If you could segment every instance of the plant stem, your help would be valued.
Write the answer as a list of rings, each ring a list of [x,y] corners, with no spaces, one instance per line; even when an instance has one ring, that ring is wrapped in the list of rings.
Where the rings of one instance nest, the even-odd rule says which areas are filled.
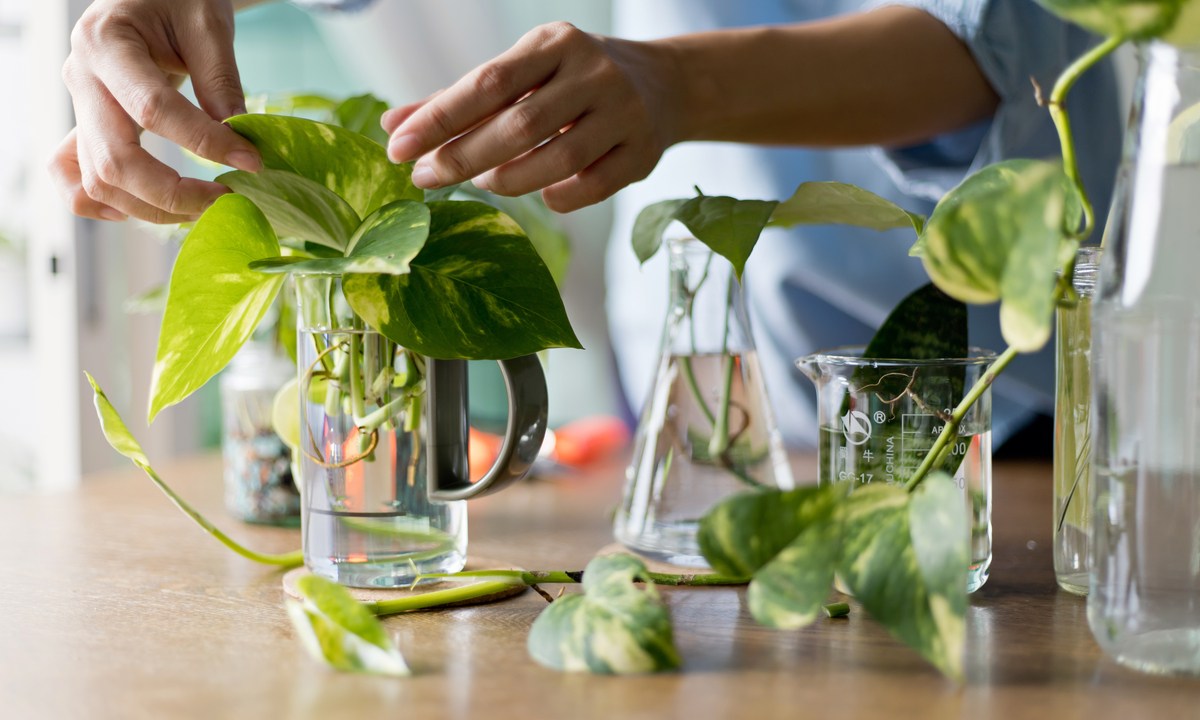
[[[444,574],[423,575],[419,579],[441,578],[451,580],[490,577],[516,579],[527,585],[538,584],[574,584],[582,582],[585,572],[581,570],[575,571],[558,570],[542,571],[500,570],[481,570]],[[647,572],[645,579],[660,585],[675,586],[719,586],[742,585],[748,583],[748,578],[744,578],[707,573],[691,573],[679,574]]]
[[[1113,36],[1106,39],[1101,43],[1074,61],[1058,78],[1052,91],[1049,102],[1049,111],[1058,132],[1064,164],[1064,171],[1078,192],[1083,211],[1083,228],[1066,228],[1068,237],[1078,240],[1088,238],[1094,227],[1094,211],[1079,173],[1071,123],[1065,103],[1066,96],[1078,79],[1089,69],[1125,42],[1125,37]]]
[[[456,587],[394,599],[363,603],[371,612],[379,616],[466,602],[497,593],[518,586],[525,585],[520,580],[504,579],[494,581],[474,583],[466,586]]]
[[[725,311],[722,344],[722,363],[724,371],[723,385],[713,430],[708,449],[710,457],[716,458],[724,454],[729,445],[729,409],[731,397],[733,376],[735,364],[734,359],[729,352],[729,332],[732,298],[735,280],[731,277],[726,295]]]
[[[957,434],[958,429],[967,412],[991,385],[995,379],[1020,352],[1009,346],[985,371],[955,408],[933,445],[923,459],[921,464],[904,486],[908,492],[914,491],[937,463],[943,451]]]

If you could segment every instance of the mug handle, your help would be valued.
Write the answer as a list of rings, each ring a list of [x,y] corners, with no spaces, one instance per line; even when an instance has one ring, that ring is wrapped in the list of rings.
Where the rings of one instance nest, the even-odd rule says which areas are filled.
[[[487,473],[477,482],[470,482],[468,458],[468,400],[467,365],[465,360],[427,359],[426,366],[428,432],[427,437],[427,488],[429,499],[437,501],[465,500],[496,492],[525,476],[540,451],[547,427],[548,394],[543,368],[536,355],[527,355],[498,361],[504,381],[509,406],[505,436],[497,458]]]

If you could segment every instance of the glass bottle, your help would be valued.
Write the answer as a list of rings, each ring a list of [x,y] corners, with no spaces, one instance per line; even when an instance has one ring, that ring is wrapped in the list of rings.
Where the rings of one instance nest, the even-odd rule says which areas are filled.
[[[1200,674],[1200,283],[1195,279],[1200,261],[1200,121],[1200,48],[1180,48],[1157,42],[1142,47],[1141,68],[1124,160],[1131,173],[1117,204],[1119,220],[1103,259],[1093,322],[1093,358],[1095,457],[1092,572],[1088,600],[1088,623],[1101,646],[1121,664],[1151,672]]]
[[[712,506],[732,493],[763,488],[792,488],[791,470],[767,397],[741,289],[729,263],[696,239],[669,239],[670,299],[656,375],[635,436],[633,459],[627,470],[624,498],[615,518],[614,535],[625,546],[649,557],[688,567],[706,567],[696,539],[699,521]]]
[[[226,508],[232,515],[247,522],[294,526],[300,524],[300,496],[293,478],[290,451],[274,430],[272,424],[272,407],[276,392],[295,376],[295,365],[278,352],[272,343],[251,341],[241,349],[220,379],[223,430],[222,439]]]
[[[1091,319],[1101,248],[1089,245],[1077,252],[1073,281],[1078,300],[1072,305],[1057,307],[1055,425],[1053,457],[1054,484],[1052,521],[1054,566],[1057,582],[1066,591],[1080,595],[1087,595],[1090,560],[1092,461]]]

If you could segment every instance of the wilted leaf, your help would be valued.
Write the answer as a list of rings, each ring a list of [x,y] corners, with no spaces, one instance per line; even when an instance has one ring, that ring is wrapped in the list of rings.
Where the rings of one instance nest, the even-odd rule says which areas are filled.
[[[297,580],[296,587],[303,600],[287,598],[286,603],[288,614],[297,633],[311,656],[317,661],[326,663],[337,670],[395,676],[407,676],[412,674],[405,661],[374,614],[351,596],[341,585],[314,575],[307,575]]]

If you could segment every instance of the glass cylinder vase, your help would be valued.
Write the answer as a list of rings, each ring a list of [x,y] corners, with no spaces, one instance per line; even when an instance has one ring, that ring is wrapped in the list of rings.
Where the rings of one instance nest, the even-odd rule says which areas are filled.
[[[1130,173],[1116,204],[1118,221],[1103,259],[1093,322],[1093,358],[1095,463],[1091,578],[1087,616],[1092,632],[1105,651],[1122,664],[1148,672],[1200,674],[1200,288],[1195,272],[1200,263],[1200,121],[1200,48],[1181,49],[1161,42],[1142,46],[1142,63],[1124,161]]]
[[[729,262],[695,239],[669,239],[670,299],[655,379],[636,431],[633,457],[626,474],[625,496],[615,518],[614,535],[624,546],[652,558],[688,567],[707,567],[696,538],[700,518],[718,502],[734,493],[765,488],[792,488],[792,476],[761,373],[740,284]]]

